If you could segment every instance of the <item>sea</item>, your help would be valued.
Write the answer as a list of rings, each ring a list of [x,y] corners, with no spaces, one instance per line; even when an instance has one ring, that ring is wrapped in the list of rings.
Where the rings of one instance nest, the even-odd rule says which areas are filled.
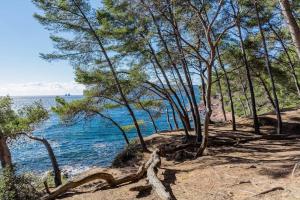
[[[99,116],[95,116],[87,120],[80,120],[68,125],[64,124],[56,114],[50,112],[50,116],[48,120],[39,126],[33,133],[34,135],[46,138],[50,142],[62,171],[71,176],[94,167],[105,167],[110,166],[115,156],[126,146],[122,135],[116,127],[108,121]],[[18,172],[23,173],[33,172],[40,174],[44,173],[52,169],[51,164],[46,149],[41,143],[22,137],[10,142],[10,148],[12,152],[12,157]],[[50,111],[52,106],[56,106],[55,96],[37,96],[31,97],[28,96],[24,97],[13,97],[14,103],[14,109],[19,110],[23,105],[28,105],[40,99],[44,106]],[[109,115],[122,125],[132,124],[131,118],[125,108],[120,108],[109,111]],[[145,122],[141,127],[143,136],[148,136],[154,133],[154,129],[146,113],[139,110],[135,110],[137,118]],[[165,111],[156,121],[160,131],[169,129],[166,113]],[[82,96],[61,96],[68,101],[70,101],[82,98]],[[136,133],[134,129],[127,132],[127,136],[131,139],[136,138]],[[173,121],[171,110],[170,112],[171,123]]]

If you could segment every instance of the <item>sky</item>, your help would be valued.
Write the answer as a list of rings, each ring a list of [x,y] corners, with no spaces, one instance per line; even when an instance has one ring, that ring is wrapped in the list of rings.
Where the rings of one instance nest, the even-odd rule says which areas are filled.
[[[74,72],[72,66],[67,63],[62,61],[49,63],[39,57],[39,53],[47,53],[53,51],[53,47],[47,31],[33,18],[33,14],[39,10],[31,3],[31,0],[6,0],[1,2],[0,21],[0,96],[6,95],[17,96],[51,95],[63,95],[67,93],[74,94],[82,94],[84,87],[75,83],[74,80]]]

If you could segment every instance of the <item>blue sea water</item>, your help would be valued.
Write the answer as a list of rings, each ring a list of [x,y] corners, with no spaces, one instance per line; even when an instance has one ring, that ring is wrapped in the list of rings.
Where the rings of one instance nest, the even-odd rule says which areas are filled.
[[[117,153],[124,148],[125,143],[119,130],[108,121],[96,116],[89,120],[80,121],[69,126],[62,124],[58,116],[51,112],[50,118],[34,132],[34,135],[45,137],[49,141],[53,148],[60,166],[71,175],[95,166],[109,166]],[[51,164],[44,146],[40,143],[23,138],[12,142],[10,147],[12,151],[13,160],[19,172],[35,172],[42,173],[51,169]],[[37,100],[41,100],[44,106],[48,109],[55,105],[55,96],[42,96],[38,97],[14,97],[14,108],[18,109]],[[125,109],[113,109],[109,114],[122,125],[132,124],[130,117]],[[137,118],[145,121],[145,124],[141,126],[142,132],[145,137],[155,132],[146,113],[141,111],[135,111]],[[168,125],[165,112],[156,122],[160,130],[164,130],[168,129]],[[80,96],[64,96],[67,101],[83,98]],[[130,139],[135,138],[136,134],[135,130],[131,130],[127,134]],[[170,116],[173,122],[172,113]]]

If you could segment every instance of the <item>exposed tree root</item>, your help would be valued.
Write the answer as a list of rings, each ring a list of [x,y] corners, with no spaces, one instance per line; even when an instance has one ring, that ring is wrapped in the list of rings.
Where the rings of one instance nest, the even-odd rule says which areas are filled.
[[[157,149],[153,152],[152,156],[152,160],[151,164],[147,170],[147,180],[148,180],[150,185],[151,185],[156,192],[159,197],[163,200],[171,200],[171,196],[169,192],[167,191],[165,187],[158,178],[156,174],[157,170],[157,167],[159,167],[161,163],[161,160],[159,154],[158,155],[159,150]]]
[[[294,166],[292,171],[291,178],[295,177],[294,176],[294,174],[299,165],[299,162],[297,162]]]
[[[262,195],[275,191],[280,190],[284,190],[284,188],[282,187],[276,187],[272,188],[263,192],[260,193],[254,196],[256,196]]]
[[[135,182],[143,178],[147,171],[147,176],[151,176],[148,179],[153,188],[157,191],[158,195],[163,197],[163,200],[171,198],[165,198],[167,192],[166,192],[164,186],[162,189],[162,183],[158,180],[154,171],[159,166],[160,162],[159,150],[157,148],[152,154],[150,158],[146,163],[141,165],[136,173],[131,174],[121,177],[116,178],[112,175],[101,170],[97,171],[92,174],[85,175],[74,180],[69,181],[53,190],[48,194],[40,198],[43,200],[52,200],[64,194],[68,191],[75,188],[90,182],[101,179],[107,182],[102,184],[100,189],[105,189],[122,185],[122,184],[131,183]],[[164,193],[162,192],[164,188]]]

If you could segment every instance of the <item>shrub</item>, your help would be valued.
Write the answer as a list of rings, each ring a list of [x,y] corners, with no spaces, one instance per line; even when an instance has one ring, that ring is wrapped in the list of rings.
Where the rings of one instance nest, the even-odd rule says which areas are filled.
[[[0,177],[0,199],[3,200],[34,200],[38,199],[41,195],[36,189],[34,176],[30,175],[15,175],[10,171],[6,169],[2,171]]]

